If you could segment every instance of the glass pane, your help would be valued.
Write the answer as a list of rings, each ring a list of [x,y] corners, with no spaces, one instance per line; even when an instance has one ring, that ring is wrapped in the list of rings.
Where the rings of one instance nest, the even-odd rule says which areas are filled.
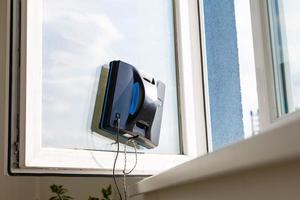
[[[210,150],[213,151],[258,133],[259,129],[258,104],[255,67],[254,60],[251,20],[249,1],[241,0],[228,0],[224,1],[210,0],[205,0],[204,3],[206,47],[208,87],[209,99],[211,128],[210,141]]]
[[[254,55],[251,18],[250,1],[238,0],[234,0],[235,11],[235,15],[237,35],[238,61],[239,63],[241,92],[242,102],[243,117],[244,137],[247,138],[259,133],[260,130],[259,125],[259,112],[258,101],[257,86]]]
[[[279,115],[285,114],[300,109],[300,59],[299,55],[300,47],[300,40],[299,36],[300,32],[300,26],[298,22],[300,18],[300,2],[296,0],[268,0],[269,10],[269,15],[271,31],[272,45],[273,55],[274,73],[276,82],[277,102],[279,110]]]
[[[112,141],[97,134],[92,134],[90,130],[101,65],[113,60],[121,60],[136,66],[139,70],[152,75],[166,84],[166,90],[160,142],[159,146],[153,150],[143,150],[152,153],[180,154],[179,139],[176,71],[174,43],[173,10],[172,0],[156,0],[152,1],[140,0],[84,0],[43,0],[43,95],[42,142],[43,146],[48,147],[108,150],[113,150],[116,145],[112,145]]]

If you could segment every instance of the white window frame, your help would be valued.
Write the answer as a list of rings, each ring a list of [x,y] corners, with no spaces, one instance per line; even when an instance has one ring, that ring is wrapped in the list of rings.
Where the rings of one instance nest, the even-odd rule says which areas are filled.
[[[252,26],[253,38],[253,42],[255,61],[257,83],[258,87],[257,86],[260,123],[260,129],[264,129],[270,125],[278,116],[275,85],[274,84],[275,82],[273,74],[274,74],[273,67],[270,32],[267,8],[267,2],[264,0],[263,1],[257,0],[250,0],[251,14]]]
[[[42,43],[41,33],[42,17],[41,0],[19,0],[21,4],[21,28],[20,80],[20,107],[19,120],[11,122],[15,126],[19,126],[19,149],[17,166],[11,164],[11,172],[16,173],[79,174],[97,174],[106,175],[111,174],[111,170],[115,153],[83,150],[75,150],[55,148],[43,148],[41,142],[41,99],[32,97],[41,97],[42,93],[41,83]],[[209,105],[209,100],[207,78],[207,71],[205,51],[205,40],[203,4],[202,0],[174,0],[174,12],[176,47],[178,94],[181,133],[182,155],[138,154],[138,166],[132,175],[152,175],[187,161],[198,156],[206,154],[212,150]],[[260,128],[264,130],[276,121],[280,120],[280,115],[276,98],[272,53],[267,4],[266,0],[250,0],[256,72],[260,113]],[[117,173],[121,173],[123,165],[121,158],[117,164]],[[133,164],[134,158],[132,154],[128,156],[129,165]]]
[[[137,195],[153,192],[167,188],[191,184],[197,181],[208,181],[211,177],[215,182],[216,177],[222,177],[243,171],[294,160],[299,158],[300,152],[299,144],[300,140],[299,134],[300,124],[300,111],[296,111],[283,115],[279,109],[279,105],[277,105],[273,65],[273,60],[270,29],[268,15],[267,0],[250,0],[252,26],[255,62],[260,116],[261,133],[231,145],[223,149],[216,151],[205,156],[194,159],[186,163],[155,176],[145,179],[129,187],[129,196],[133,197]],[[201,19],[201,27],[205,23]],[[205,37],[203,32],[201,38]],[[200,11],[202,5],[200,2]]]
[[[42,67],[42,1],[38,0],[19,0],[21,4],[20,25],[20,84],[19,82],[20,91],[19,102],[15,105],[20,107],[19,112],[16,116],[12,116],[12,125],[15,126],[11,129],[14,133],[18,128],[19,134],[8,133],[13,135],[12,141],[19,147],[17,153],[13,152],[10,156],[17,156],[19,157],[11,160],[11,173],[84,174],[94,174],[109,175],[111,174],[115,153],[111,152],[106,152],[82,150],[74,150],[42,147],[41,133],[42,87],[41,71]],[[175,25],[177,65],[180,121],[181,125],[182,155],[138,154],[138,164],[132,175],[152,175],[177,165],[197,156],[202,155],[207,153],[206,123],[205,117],[204,96],[202,76],[202,69],[201,50],[199,34],[199,21],[198,4],[197,0],[185,1],[187,0],[174,0],[174,17]],[[123,162],[120,158],[116,166],[117,174],[122,174]],[[133,165],[134,159],[134,155],[128,155],[128,166]],[[13,47],[13,54],[17,54],[18,50]],[[17,37],[14,32],[12,39]],[[10,148],[16,148],[12,144]],[[13,89],[19,87],[15,85]],[[12,164],[16,159],[16,163]]]
[[[251,14],[254,49],[257,84],[260,87],[257,87],[258,97],[260,124],[260,129],[263,130],[269,127],[272,123],[276,122],[287,115],[290,115],[291,113],[287,114],[283,112],[281,102],[279,101],[279,97],[276,91],[276,81],[274,76],[275,72],[274,69],[274,65],[272,45],[272,39],[271,37],[272,33],[270,21],[269,16],[269,12],[267,0],[250,0]]]

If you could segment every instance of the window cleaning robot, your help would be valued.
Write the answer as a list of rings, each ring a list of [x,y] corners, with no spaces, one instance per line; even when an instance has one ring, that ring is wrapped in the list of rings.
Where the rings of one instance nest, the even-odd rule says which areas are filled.
[[[125,161],[123,173],[124,179],[123,184],[125,200],[127,200],[127,194],[126,175],[129,175],[134,169],[137,163],[136,143],[147,148],[154,148],[159,145],[159,140],[162,117],[165,89],[165,85],[160,81],[150,77],[140,74],[136,68],[129,64],[121,61],[113,61],[109,63],[109,68],[102,67],[100,78],[92,123],[92,131],[115,140],[117,145],[117,152],[113,166],[113,179],[119,195],[119,198],[122,200],[122,196],[117,183],[115,175],[115,170],[119,152],[119,144],[120,142],[125,144],[124,149]],[[135,148],[136,162],[134,166],[130,171],[126,172],[126,146],[129,141],[134,141],[133,144]]]
[[[140,74],[136,68],[129,64],[121,61],[113,61],[109,63],[109,68],[102,68],[98,89],[92,124],[92,131],[100,134],[115,140],[117,136],[119,128],[120,134],[119,142],[124,143],[129,139],[134,139],[138,145],[148,148],[154,148],[159,145],[159,140],[162,117],[163,107],[165,92],[165,84],[160,81],[150,77]],[[117,125],[119,119],[119,127]]]

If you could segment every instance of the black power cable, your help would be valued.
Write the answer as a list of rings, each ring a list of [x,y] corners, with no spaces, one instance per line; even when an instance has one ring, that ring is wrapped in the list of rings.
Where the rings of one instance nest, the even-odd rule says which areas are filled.
[[[117,113],[116,115],[117,131],[117,141],[116,139],[117,147],[117,153],[115,157],[113,168],[113,179],[118,193],[120,200],[122,200],[123,199],[117,183],[115,173],[116,163],[119,155],[120,147],[119,141],[120,129],[120,114]]]

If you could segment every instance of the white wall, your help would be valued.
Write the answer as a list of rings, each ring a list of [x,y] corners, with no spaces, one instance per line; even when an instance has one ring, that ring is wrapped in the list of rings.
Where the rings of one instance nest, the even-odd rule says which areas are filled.
[[[6,143],[7,140],[6,135],[8,129],[7,114],[8,110],[7,106],[8,88],[7,72],[8,60],[8,51],[7,47],[9,43],[7,31],[9,26],[7,16],[7,3],[11,0],[0,0],[0,200],[39,200],[37,199],[47,200],[50,196],[50,191],[49,186],[52,184],[61,184],[70,190],[70,194],[78,200],[88,199],[89,195],[101,196],[101,188],[113,183],[111,178],[93,177],[94,178],[78,177],[10,177],[5,174],[6,165],[5,160],[6,154],[5,149],[7,148]],[[128,184],[136,182],[141,178],[129,178]]]
[[[5,77],[7,73],[5,66],[7,66],[7,61],[8,51],[5,47],[8,41],[7,40],[6,28],[8,24],[6,16],[7,12],[7,5],[5,0],[0,0],[0,200],[27,200],[37,199],[38,194],[37,185],[37,178],[17,177],[9,177],[5,175],[5,152],[4,153],[6,139],[5,134],[7,131],[7,120],[4,115],[7,110],[7,106],[5,106],[7,97],[7,82],[5,82]]]
[[[74,199],[81,200],[87,200],[89,196],[89,195],[97,197],[102,197],[101,194],[101,188],[103,187],[107,187],[110,183],[113,187],[113,182],[111,177],[103,178],[96,177],[92,178],[64,177],[42,177],[39,182],[40,186],[40,194],[41,200],[44,200],[48,199],[51,194],[48,186],[54,183],[63,185],[70,190],[70,195],[77,198]],[[128,181],[128,184],[131,184],[141,179],[137,178],[133,178]],[[122,186],[122,180],[120,179],[119,185]],[[137,200],[141,198],[139,198],[134,199]]]

